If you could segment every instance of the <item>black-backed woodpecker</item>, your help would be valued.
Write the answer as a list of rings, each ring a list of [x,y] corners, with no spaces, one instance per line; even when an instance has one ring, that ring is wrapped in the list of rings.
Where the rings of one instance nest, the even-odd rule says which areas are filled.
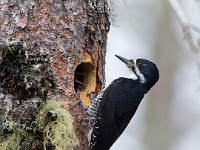
[[[107,88],[103,89],[97,97],[92,100],[92,105],[88,108],[87,112],[90,118],[90,131],[88,135],[89,147],[90,150],[109,150],[113,144],[123,132],[127,126],[134,115],[140,103],[144,96],[154,85],[158,81],[159,77],[159,73],[158,69],[154,63],[148,60],[144,59],[131,59],[129,60],[121,56],[115,55],[118,58],[131,70],[132,74],[129,78],[120,77],[112,82]]]

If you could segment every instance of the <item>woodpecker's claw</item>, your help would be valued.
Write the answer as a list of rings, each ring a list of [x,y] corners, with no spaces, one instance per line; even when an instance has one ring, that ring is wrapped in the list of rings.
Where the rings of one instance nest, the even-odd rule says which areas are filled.
[[[95,98],[96,98],[96,96],[95,92],[92,92],[86,96],[90,97],[89,98],[91,102],[92,103],[93,103]]]

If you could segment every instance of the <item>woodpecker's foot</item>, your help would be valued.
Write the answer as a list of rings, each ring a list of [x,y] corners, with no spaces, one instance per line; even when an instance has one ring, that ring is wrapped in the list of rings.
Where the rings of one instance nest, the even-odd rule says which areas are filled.
[[[88,94],[89,98],[91,102],[92,103],[93,103],[95,98],[96,98],[96,94],[94,92],[90,92],[92,93]]]

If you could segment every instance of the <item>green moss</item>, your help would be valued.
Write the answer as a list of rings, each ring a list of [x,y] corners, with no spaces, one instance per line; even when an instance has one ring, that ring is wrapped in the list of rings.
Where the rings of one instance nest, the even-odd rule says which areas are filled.
[[[4,133],[1,129],[0,134],[0,150],[20,150],[21,146],[20,145],[21,142],[25,139],[30,142],[35,146],[41,145],[42,142],[38,140],[35,140],[33,136],[30,134],[26,132],[20,128],[19,128],[15,122],[6,120],[6,124],[10,126],[12,131],[9,131],[12,133]]]
[[[20,148],[19,144],[21,139],[21,137],[19,133],[14,131],[15,126],[16,126],[15,122],[10,119],[8,113],[9,113],[9,109],[6,109],[5,112],[4,116],[5,120],[5,122],[1,125],[1,129],[2,128],[6,128],[10,133],[12,130],[12,133],[5,134],[2,129],[0,131],[0,150],[19,150]]]
[[[23,147],[21,147],[21,142],[25,140],[25,138],[28,142],[32,143],[35,147],[42,147],[39,145],[42,145],[42,141],[41,140],[37,140],[35,136],[23,130],[19,127],[18,126],[14,121],[10,120],[6,120],[4,125],[5,125],[9,126],[10,130],[8,133],[7,133],[2,130],[0,130],[0,150],[19,150]]]
[[[5,127],[0,130],[0,150],[13,150],[28,149],[31,147],[37,149],[42,149],[42,146],[44,150],[45,150],[51,147],[56,150],[62,150],[66,149],[69,150],[74,150],[79,144],[79,142],[75,134],[75,132],[73,126],[73,119],[70,113],[63,108],[61,106],[55,99],[52,99],[43,104],[43,105],[40,110],[37,119],[37,132],[35,133],[31,133],[27,132],[20,128],[21,126],[22,125],[18,124],[11,119],[8,114],[9,110],[6,110],[4,117],[5,119],[4,123],[1,125]],[[43,134],[43,138],[38,138],[36,134],[39,132]],[[6,132],[4,130],[5,128]]]
[[[75,134],[75,132],[73,128],[73,119],[70,113],[60,106],[60,104],[55,100],[57,99],[53,99],[48,101],[47,102],[40,110],[38,118],[38,126],[40,130],[43,130],[43,134],[44,142],[43,147],[44,145],[44,150],[48,149],[47,148],[47,147],[52,146],[56,149],[54,150],[61,150],[65,149],[69,150],[73,150],[78,146],[79,142]],[[53,116],[49,117],[48,113],[50,112],[55,116]]]
[[[18,150],[20,149],[20,145],[18,144],[20,144],[21,136],[19,134],[15,133],[11,134],[5,138],[3,139],[1,139],[0,145],[0,149],[3,150]]]
[[[46,53],[45,54],[37,52],[33,50],[33,51],[32,55],[28,49],[24,49],[22,44],[16,41],[6,41],[6,42],[2,44],[2,49],[0,46],[0,71],[1,71],[0,76],[0,88],[7,93],[15,97],[21,102],[22,102],[26,99],[30,99],[34,97],[38,97],[42,99],[46,99],[55,92],[56,88],[56,84],[55,79],[51,70],[49,66],[49,62],[50,60]],[[1,42],[0,40],[0,45],[1,47]]]

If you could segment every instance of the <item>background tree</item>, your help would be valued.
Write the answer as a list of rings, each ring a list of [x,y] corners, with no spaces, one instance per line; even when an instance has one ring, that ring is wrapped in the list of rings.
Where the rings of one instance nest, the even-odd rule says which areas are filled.
[[[199,96],[200,98],[199,85],[200,81],[199,74],[199,52],[200,48],[199,42],[200,36],[199,32],[200,22],[199,18],[200,10],[199,0],[184,0],[180,1],[176,0],[163,1],[157,0],[115,0],[115,10],[118,15],[116,19],[118,28],[111,26],[109,33],[108,44],[108,51],[106,57],[106,85],[118,76],[124,76],[128,73],[117,59],[115,63],[114,54],[118,54],[127,58],[146,58],[151,60],[156,63],[159,69],[160,73],[159,81],[149,94],[145,97],[130,124],[111,149],[114,150],[118,149],[129,150],[137,149],[138,150],[184,150],[191,149],[196,150],[200,149],[199,136],[200,138],[200,122],[199,118],[200,112],[200,105]]]

